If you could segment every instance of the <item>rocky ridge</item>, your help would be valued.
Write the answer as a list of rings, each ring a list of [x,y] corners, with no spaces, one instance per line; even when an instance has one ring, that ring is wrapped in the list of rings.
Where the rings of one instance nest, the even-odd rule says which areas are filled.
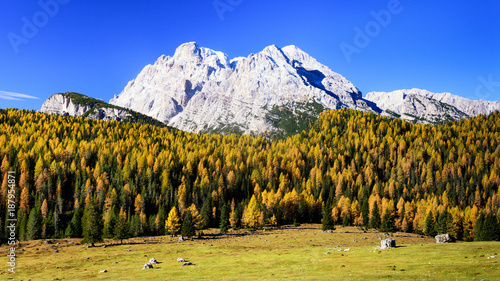
[[[446,121],[452,121],[475,116],[482,114],[487,115],[497,110],[500,110],[500,103],[481,100],[472,100],[448,93],[433,93],[425,90],[417,89],[411,89],[409,90],[399,90],[391,92],[371,92],[366,95],[365,99],[375,103],[383,112],[380,114],[387,116],[398,117],[415,123],[436,124]]]
[[[152,118],[128,109],[108,104],[100,100],[96,99],[78,93],[70,92],[65,93],[57,93],[48,98],[42,105],[40,112],[52,114],[58,114],[67,116],[84,117],[97,120],[112,121],[126,121],[148,123],[162,126],[163,124]]]
[[[300,131],[308,117],[316,117],[325,109],[350,108],[378,113],[378,108],[371,103],[364,100],[360,91],[349,81],[322,64],[295,46],[288,46],[281,49],[273,45],[256,54],[252,54],[245,58],[240,57],[230,60],[226,54],[201,47],[192,41],[178,47],[173,57],[162,56],[152,65],[146,66],[137,77],[126,86],[122,93],[110,100],[110,104],[132,109],[152,117],[171,126],[185,131],[225,133],[234,132],[249,134],[276,133],[287,131],[292,134]]]

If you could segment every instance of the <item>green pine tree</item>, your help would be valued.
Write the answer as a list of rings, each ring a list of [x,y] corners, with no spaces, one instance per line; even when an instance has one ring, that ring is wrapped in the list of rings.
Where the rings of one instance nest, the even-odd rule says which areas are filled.
[[[230,227],[229,216],[229,208],[227,205],[223,205],[221,209],[220,224],[220,233],[227,233]]]
[[[437,232],[435,226],[435,220],[434,216],[432,212],[429,212],[424,223],[424,232],[426,235],[433,236],[437,235]]]
[[[474,241],[484,241],[483,232],[483,227],[485,219],[483,212],[480,212],[480,214],[477,219],[474,226],[473,233]]]
[[[390,211],[386,211],[383,217],[380,230],[383,232],[394,232],[395,230],[395,221],[394,217],[391,213]]]
[[[212,222],[211,207],[210,201],[211,201],[208,197],[204,202],[201,211],[201,218],[202,222],[200,225],[200,229],[204,229],[210,226]]]
[[[117,220],[115,225],[114,232],[114,239],[120,240],[120,244],[123,244],[123,239],[128,239],[130,236],[128,223],[125,217],[120,215]]]
[[[329,208],[325,205],[323,208],[322,213],[322,230],[334,230],[335,228],[332,216],[331,217],[332,210],[333,209]]]
[[[370,228],[374,228],[377,229],[379,228],[381,223],[380,218],[379,210],[378,208],[378,204],[375,203],[371,213],[370,224]]]
[[[108,217],[104,226],[104,230],[103,237],[106,238],[112,238],[114,235],[114,230],[117,219],[117,212],[115,207],[112,207],[108,214],[109,217]]]
[[[370,225],[369,224],[369,203],[367,199],[365,199],[361,207],[361,211],[363,220],[363,224],[366,226]]]
[[[42,218],[41,213],[36,209],[38,208],[32,208],[30,212],[30,213],[27,225],[27,240],[31,240],[40,239],[41,237]]]
[[[94,200],[89,200],[85,207],[83,219],[83,238],[82,243],[89,243],[93,246],[95,246],[94,243],[102,241],[102,226],[100,214],[97,209],[93,201]]]
[[[65,231],[65,236],[72,238],[78,238],[82,237],[82,227],[83,207],[78,207],[73,214],[70,224],[68,226]]]
[[[195,233],[194,224],[193,224],[191,212],[188,210],[184,218],[181,228],[181,235],[184,237],[191,237],[195,235]]]
[[[500,229],[498,221],[496,217],[493,213],[488,213],[485,218],[482,229],[482,237],[484,241],[496,241],[500,240]]]

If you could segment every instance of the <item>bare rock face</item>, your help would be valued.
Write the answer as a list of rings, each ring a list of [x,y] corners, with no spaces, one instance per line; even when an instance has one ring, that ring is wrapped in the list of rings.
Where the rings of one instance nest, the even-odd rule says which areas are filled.
[[[320,106],[318,110],[348,108],[377,112],[378,108],[363,100],[361,93],[354,85],[295,46],[289,46],[281,49],[273,45],[256,54],[252,54],[245,58],[241,57],[229,60],[227,54],[201,47],[193,42],[179,46],[173,57],[162,56],[152,65],[146,66],[136,78],[130,82],[119,95],[110,100],[110,104],[128,108],[152,117],[173,127],[190,132],[236,132],[248,134],[257,134],[276,130],[271,121],[273,112],[281,108],[285,108],[293,113],[300,112],[312,112],[306,108],[312,104]]]
[[[475,116],[482,114],[487,115],[496,110],[500,110],[500,102],[492,102],[481,100],[474,101],[448,93],[433,93],[425,90],[417,89],[401,90],[391,92],[371,92],[366,95],[366,99],[376,104],[379,108],[384,110],[381,115],[397,117],[416,123],[431,124],[435,124],[444,121],[452,121]]]
[[[95,99],[91,97],[77,93],[69,92],[65,93],[58,93],[53,95],[46,100],[41,107],[40,112],[46,113],[72,116],[79,117],[84,117],[97,120],[112,121],[126,121],[149,123],[163,126],[163,124],[152,118],[133,111],[132,110],[108,104],[101,100]]]
[[[452,240],[449,234],[443,234],[435,236],[436,242],[437,243],[447,243],[452,242]]]
[[[390,238],[386,239],[381,241],[381,249],[385,249],[394,248],[396,247],[396,241]]]
[[[81,104],[73,102],[72,98],[70,96],[63,94],[54,94],[45,101],[42,106],[40,110],[42,112],[52,114],[56,114],[74,116],[82,116],[86,112],[92,108],[94,104],[81,105]]]

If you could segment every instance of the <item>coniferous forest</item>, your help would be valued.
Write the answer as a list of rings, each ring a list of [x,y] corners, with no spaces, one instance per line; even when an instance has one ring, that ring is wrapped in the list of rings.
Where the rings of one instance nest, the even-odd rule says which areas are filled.
[[[224,232],[231,228],[258,228],[273,225],[323,222],[324,230],[338,225],[355,225],[387,231],[402,231],[432,235],[446,233],[463,240],[499,240],[500,198],[500,113],[436,125],[417,125],[364,112],[344,109],[324,112],[310,130],[282,140],[276,140],[240,135],[195,134],[147,124],[121,122],[106,122],[20,110],[0,110],[0,212],[1,244],[7,241],[9,170],[16,174],[16,217],[18,221],[17,234],[20,240],[47,238],[82,237],[91,244],[105,238],[123,239],[134,236],[175,234],[192,235],[207,227],[218,227]]]

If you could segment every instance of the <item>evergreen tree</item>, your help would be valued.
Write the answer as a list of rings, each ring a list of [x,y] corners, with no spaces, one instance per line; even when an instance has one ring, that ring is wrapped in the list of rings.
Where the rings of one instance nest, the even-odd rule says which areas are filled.
[[[103,237],[106,238],[112,238],[114,235],[114,230],[117,219],[117,212],[116,207],[112,207],[107,215],[108,216],[105,221]]]
[[[200,229],[204,229],[212,225],[211,205],[210,203],[212,199],[208,198],[206,200],[205,198],[201,211],[201,218]]]
[[[370,224],[370,228],[373,228],[378,229],[380,226],[381,221],[380,220],[380,216],[379,212],[378,205],[379,204],[375,203],[371,213]]]
[[[366,226],[370,225],[369,224],[369,204],[368,199],[365,199],[362,205],[361,210],[363,220],[363,224]]]
[[[451,214],[446,210],[445,210],[439,214],[437,218],[436,225],[436,230],[437,234],[444,234],[448,233],[451,229],[453,218]]]
[[[118,239],[120,240],[120,244],[123,244],[123,239],[127,239],[130,237],[129,230],[129,226],[127,221],[124,215],[119,215],[115,225],[114,232],[114,239]]]
[[[220,233],[227,233],[230,227],[229,217],[229,213],[230,211],[228,206],[227,205],[223,205],[221,209],[220,224]]]
[[[433,236],[437,235],[436,229],[435,226],[435,221],[434,216],[432,212],[429,212],[425,220],[424,227],[424,232],[426,235]]]
[[[30,213],[27,225],[27,240],[31,240],[40,239],[41,237],[41,227],[42,217],[40,213],[37,209],[38,208],[32,208],[30,212]]]
[[[395,221],[394,217],[391,213],[390,211],[386,210],[382,220],[380,231],[385,232],[394,232],[395,230]]]
[[[191,237],[195,235],[195,231],[194,226],[192,219],[191,211],[189,210],[188,209],[184,218],[181,229],[181,235],[184,237]]]
[[[68,237],[73,238],[77,238],[82,237],[82,232],[83,234],[82,227],[83,208],[79,207],[73,214],[72,218],[70,223],[66,229],[65,234]]]
[[[19,239],[22,241],[28,240],[27,237],[27,231],[26,231],[28,219],[29,216],[24,212],[26,211],[21,209],[19,213],[19,222],[20,220],[19,229]],[[4,232],[7,233],[7,232],[8,231]]]
[[[350,221],[348,216],[346,213],[343,218],[342,225],[345,227],[350,225]]]
[[[100,215],[92,199],[86,204],[83,217],[83,238],[82,243],[89,243],[93,246],[95,246],[94,243],[102,241],[102,225]]]
[[[332,210],[333,209],[329,208],[325,205],[322,209],[322,230],[334,230],[335,228],[332,216],[331,217]]]
[[[483,229],[485,218],[483,211],[482,213],[481,211],[474,225],[473,233],[473,237],[474,241],[484,241],[483,233]]]
[[[482,240],[487,241],[496,241],[500,240],[500,229],[498,221],[496,217],[493,213],[490,213],[485,216],[484,222],[482,228]]]

